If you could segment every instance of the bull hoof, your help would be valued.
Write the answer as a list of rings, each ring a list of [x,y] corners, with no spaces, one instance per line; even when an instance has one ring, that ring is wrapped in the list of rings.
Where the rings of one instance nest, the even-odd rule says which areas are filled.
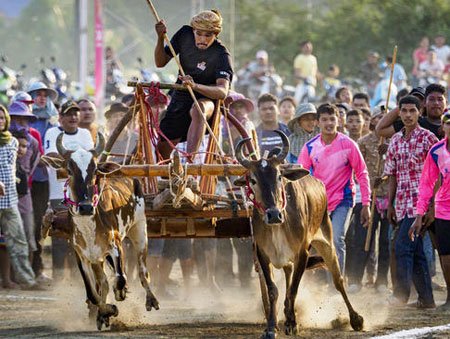
[[[110,317],[117,317],[119,313],[118,310],[117,306],[116,306],[112,304],[107,304],[103,307],[99,308],[96,321],[98,330],[101,330],[103,325],[105,325],[105,327],[109,327],[110,325]]]
[[[159,310],[160,307],[159,304],[158,300],[153,295],[148,297],[147,296],[146,303],[146,309],[147,311],[151,311],[153,307],[155,310]]]
[[[360,331],[362,330],[364,325],[364,321],[363,317],[358,314],[359,313],[354,312],[350,317],[350,323],[352,328],[356,331]]]
[[[263,334],[262,334],[260,338],[263,339],[274,339],[276,338],[276,334],[275,330],[270,330],[272,331],[266,330],[265,330]]]
[[[285,325],[285,334],[288,335],[297,335],[298,333],[298,327],[296,323],[294,322],[286,322]]]
[[[127,289],[125,286],[124,288],[119,290],[120,289],[114,289],[115,300],[118,301],[122,301],[126,299]]]

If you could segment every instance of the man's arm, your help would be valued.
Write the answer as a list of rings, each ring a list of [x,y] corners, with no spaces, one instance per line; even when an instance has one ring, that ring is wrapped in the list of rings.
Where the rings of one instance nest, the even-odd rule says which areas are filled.
[[[376,134],[381,137],[390,138],[393,134],[397,133],[396,132],[393,126],[394,122],[398,119],[399,113],[399,109],[395,108],[382,117],[382,118],[378,123],[375,129]]]
[[[184,76],[179,76],[179,78],[182,82],[182,84],[187,86],[191,86],[194,91],[199,93],[211,99],[225,99],[228,93],[229,87],[229,81],[223,78],[218,78],[216,81],[216,85],[214,86],[199,84],[195,83],[190,75]]]
[[[396,215],[395,211],[394,204],[396,194],[397,184],[396,177],[395,175],[391,175],[389,176],[388,189],[388,204],[387,217],[389,221],[393,226],[397,225]]]
[[[154,51],[154,55],[155,63],[158,68],[164,67],[170,60],[172,58],[165,52],[164,45],[164,35],[166,34],[167,30],[164,20],[162,20],[157,23],[156,22],[155,28],[157,35],[157,43]]]

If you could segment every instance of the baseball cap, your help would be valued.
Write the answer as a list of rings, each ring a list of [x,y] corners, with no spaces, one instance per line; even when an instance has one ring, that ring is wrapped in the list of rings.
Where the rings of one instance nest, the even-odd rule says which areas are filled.
[[[80,111],[80,109],[76,102],[72,100],[69,100],[66,102],[61,106],[60,115],[64,115],[69,113],[72,110]]]

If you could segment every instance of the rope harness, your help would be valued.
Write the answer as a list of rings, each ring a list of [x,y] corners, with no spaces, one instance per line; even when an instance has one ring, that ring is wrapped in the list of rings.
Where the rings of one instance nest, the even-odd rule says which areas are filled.
[[[74,206],[75,207],[79,207],[79,203],[74,201],[68,196],[67,192],[70,180],[70,179],[71,178],[67,179],[64,185],[63,192],[64,196],[63,200],[63,204],[68,207]],[[98,187],[97,183],[94,187],[94,193],[92,197],[92,205],[95,209],[96,208],[99,202],[100,196],[98,193]],[[103,192],[103,189],[104,185],[103,185],[102,190]]]
[[[246,178],[246,182],[245,189],[246,197],[252,202],[255,207],[255,208],[259,210],[261,214],[265,214],[265,210],[262,203],[256,200],[256,196],[253,190],[250,185],[250,177],[247,173]],[[287,203],[286,198],[285,188],[282,184],[282,206],[281,211],[284,211]]]

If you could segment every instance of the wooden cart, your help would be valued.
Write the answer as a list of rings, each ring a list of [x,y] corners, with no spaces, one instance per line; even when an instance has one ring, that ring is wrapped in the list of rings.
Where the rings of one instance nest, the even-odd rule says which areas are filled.
[[[138,147],[131,164],[122,166],[109,176],[139,177],[143,180],[146,205],[146,211],[149,237],[154,238],[241,237],[251,237],[251,224],[252,206],[247,201],[245,194],[231,195],[226,192],[220,193],[216,192],[218,178],[222,178],[228,188],[232,189],[229,177],[245,175],[247,169],[218,153],[220,148],[215,141],[219,139],[221,121],[223,116],[225,121],[236,127],[243,138],[249,138],[245,130],[239,122],[223,108],[221,101],[216,101],[211,126],[215,138],[210,136],[204,162],[200,164],[183,163],[181,156],[175,151],[170,161],[158,163],[155,157],[155,146],[151,141],[152,137],[157,134],[157,127],[152,118],[152,112],[145,100],[149,89],[156,85],[151,83],[129,82],[129,86],[136,87],[135,96],[136,100],[128,113],[116,127],[106,145],[104,153],[98,161],[105,161],[115,141],[125,126],[134,119],[139,125],[139,136]],[[246,146],[250,154],[255,154],[256,139],[249,139]],[[183,89],[181,85],[159,84],[160,89],[176,88]]]

